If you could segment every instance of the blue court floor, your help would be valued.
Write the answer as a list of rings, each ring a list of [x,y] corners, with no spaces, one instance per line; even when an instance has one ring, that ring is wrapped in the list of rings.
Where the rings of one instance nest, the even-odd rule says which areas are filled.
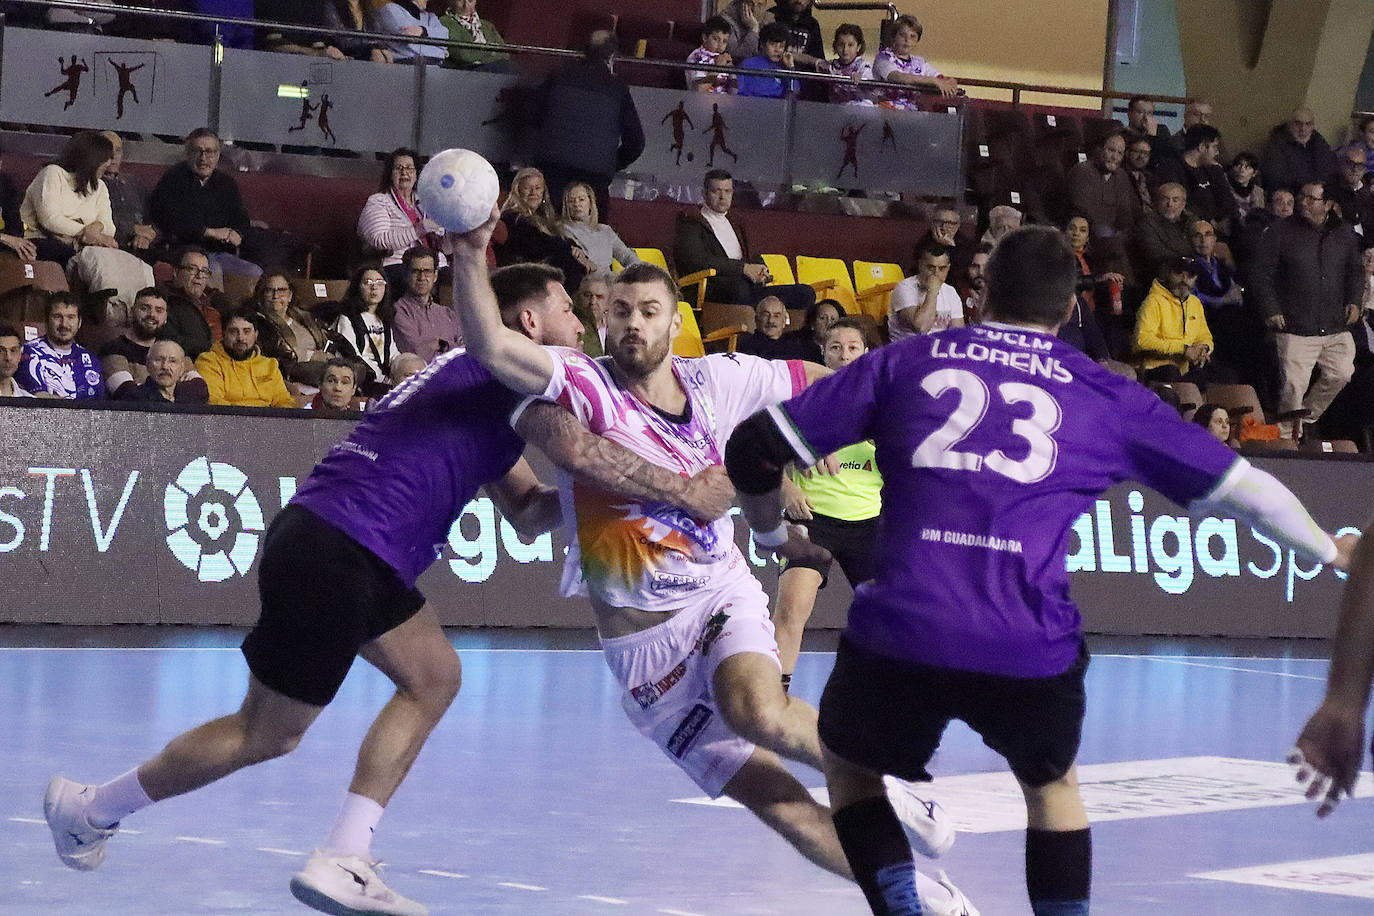
[[[712,804],[623,718],[613,681],[585,633],[506,635],[454,630],[464,665],[464,689],[388,810],[374,841],[393,887],[430,905],[433,914],[624,914],[841,916],[867,913],[857,890],[811,866],[741,809]],[[390,691],[386,680],[361,661],[296,753],[127,818],[99,872],[78,874],[59,865],[42,819],[41,796],[50,774],[101,782],[130,768],[182,730],[235,708],[247,680],[233,630],[0,628],[0,705],[4,718],[0,773],[0,914],[286,914],[310,912],[291,899],[286,884],[308,850],[322,839],[346,788],[357,743]],[[1374,800],[1350,800],[1327,822],[1318,822],[1279,762],[1322,695],[1326,666],[1321,645],[1270,640],[1226,645],[1182,641],[1124,644],[1095,642],[1081,766],[1094,825],[1094,914],[1111,915],[1367,916],[1374,911]],[[1027,913],[1022,864],[1024,814],[1000,760],[956,724],[933,765],[933,793],[966,829],[948,856],[926,870],[944,867],[986,916]],[[803,654],[792,691],[815,702],[834,661],[828,651]],[[824,786],[819,774],[798,771],[807,786]]]

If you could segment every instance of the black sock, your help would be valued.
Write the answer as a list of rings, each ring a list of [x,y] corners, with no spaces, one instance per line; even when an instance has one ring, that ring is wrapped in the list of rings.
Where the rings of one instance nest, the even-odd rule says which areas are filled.
[[[784,693],[788,693],[790,690],[790,685],[792,678],[792,674],[788,673],[783,673],[781,676],[781,680]]]
[[[1035,916],[1087,916],[1091,881],[1091,830],[1086,829],[1063,832],[1028,829],[1026,843],[1026,879],[1029,896]]]
[[[922,910],[916,888],[915,867],[909,842],[891,806],[884,796],[858,802],[833,812],[832,817],[838,836],[856,880],[863,891],[875,916],[920,916]]]

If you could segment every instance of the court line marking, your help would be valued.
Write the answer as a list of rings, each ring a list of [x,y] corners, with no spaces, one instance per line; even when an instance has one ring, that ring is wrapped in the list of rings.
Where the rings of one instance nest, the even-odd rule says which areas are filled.
[[[670,916],[702,916],[702,914],[686,911],[665,908],[661,908],[656,912]]]
[[[42,825],[46,826],[46,821],[42,819],[23,817],[9,817],[8,820],[12,822],[38,825]]]
[[[440,877],[454,879],[463,879],[469,877],[468,875],[446,871],[430,869],[420,869],[418,873],[423,874]]]
[[[1133,656],[1143,660],[1160,661],[1183,666],[1209,669],[1253,673],[1287,678],[1308,680],[1324,682],[1328,679],[1324,676],[1306,675],[1287,672],[1258,669],[1227,665],[1221,665],[1203,664],[1196,661],[1190,661],[1179,658],[1170,658],[1143,656]]]
[[[595,895],[578,895],[578,899],[581,899],[613,905],[628,905],[628,901],[623,899],[607,897]]]
[[[301,851],[271,847],[257,847],[257,851],[266,853],[294,857],[305,856],[305,852]]]
[[[216,839],[188,836],[175,836],[174,840],[194,843],[206,845],[225,845],[227,841]]]
[[[543,892],[548,890],[548,888],[540,886],[526,884],[514,882],[498,882],[498,886],[529,891]]]

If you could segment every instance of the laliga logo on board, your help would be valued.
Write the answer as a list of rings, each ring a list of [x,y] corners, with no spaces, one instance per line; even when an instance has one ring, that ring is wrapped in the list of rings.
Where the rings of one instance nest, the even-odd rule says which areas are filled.
[[[217,582],[246,574],[255,558],[260,535],[264,528],[262,512],[254,493],[248,488],[246,475],[234,466],[200,457],[187,464],[164,492],[164,516],[169,531],[167,544],[180,563],[197,574],[200,582]]]

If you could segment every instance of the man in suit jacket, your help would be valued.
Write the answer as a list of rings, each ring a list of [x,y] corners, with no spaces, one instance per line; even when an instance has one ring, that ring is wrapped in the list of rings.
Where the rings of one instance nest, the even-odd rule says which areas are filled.
[[[674,251],[676,266],[683,275],[711,268],[718,274],[707,282],[706,298],[715,302],[754,305],[767,296],[776,296],[790,309],[808,309],[815,303],[815,291],[807,285],[767,285],[772,278],[760,260],[751,256],[747,236],[743,227],[727,217],[733,201],[733,180],[728,171],[712,170],[706,173],[703,186],[704,204],[697,212],[680,213],[677,218]]]

